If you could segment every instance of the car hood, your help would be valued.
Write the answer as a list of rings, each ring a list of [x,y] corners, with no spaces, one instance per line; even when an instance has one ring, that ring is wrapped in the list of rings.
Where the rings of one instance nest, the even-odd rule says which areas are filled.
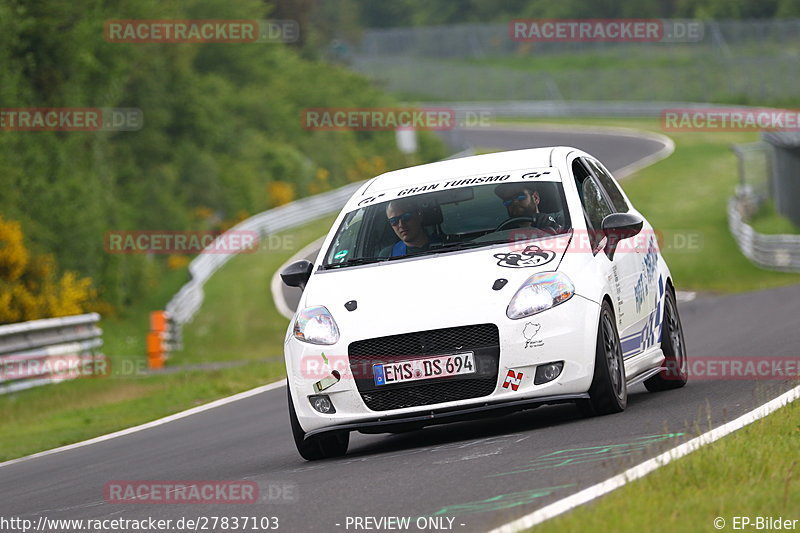
[[[375,264],[316,272],[312,277],[301,300],[301,306],[325,305],[333,315],[343,333],[355,331],[363,338],[476,323],[493,322],[504,316],[509,301],[523,282],[534,273],[557,270],[570,236],[561,236],[547,241],[545,246],[537,246],[537,241],[415,257]],[[347,311],[344,303],[356,301],[355,310]]]

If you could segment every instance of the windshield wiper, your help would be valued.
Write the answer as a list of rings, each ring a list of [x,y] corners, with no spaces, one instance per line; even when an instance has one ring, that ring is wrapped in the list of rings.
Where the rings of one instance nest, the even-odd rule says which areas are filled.
[[[475,241],[455,242],[449,243],[426,250],[415,255],[442,253],[453,251],[471,249],[509,242],[505,240],[493,240],[491,241]]]
[[[338,263],[325,264],[321,267],[326,270],[329,269],[361,265],[387,261],[392,258],[382,257],[360,257],[358,258],[354,258]]]

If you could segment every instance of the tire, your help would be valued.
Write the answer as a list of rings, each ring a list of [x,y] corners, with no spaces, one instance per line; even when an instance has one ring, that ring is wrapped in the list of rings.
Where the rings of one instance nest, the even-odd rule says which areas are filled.
[[[579,409],[586,416],[606,415],[623,411],[627,404],[627,388],[621,346],[612,308],[608,302],[604,301],[601,308],[597,334],[594,375],[589,391],[590,399],[578,402]]]
[[[665,297],[661,347],[665,357],[664,367],[661,372],[645,381],[644,384],[648,391],[655,392],[680,388],[688,382],[688,360],[686,354],[684,337],[673,288],[668,286]]]
[[[304,432],[300,425],[296,415],[291,395],[287,385],[288,402],[290,422],[293,436],[296,447],[300,455],[305,459],[310,461],[343,456],[346,454],[349,443],[349,432],[336,432],[306,437]]]

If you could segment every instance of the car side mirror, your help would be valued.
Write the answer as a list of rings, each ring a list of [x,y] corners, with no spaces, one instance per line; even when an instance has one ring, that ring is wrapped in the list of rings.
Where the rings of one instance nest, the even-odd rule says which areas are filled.
[[[613,213],[608,215],[602,220],[601,227],[603,232],[607,239],[607,243],[604,250],[610,261],[613,259],[617,245],[623,239],[631,238],[641,232],[643,225],[643,218],[638,215],[630,213]]]
[[[280,274],[281,278],[284,284],[290,287],[298,287],[302,290],[304,290],[307,283],[310,278],[313,271],[313,264],[306,260],[301,260],[288,265]]]

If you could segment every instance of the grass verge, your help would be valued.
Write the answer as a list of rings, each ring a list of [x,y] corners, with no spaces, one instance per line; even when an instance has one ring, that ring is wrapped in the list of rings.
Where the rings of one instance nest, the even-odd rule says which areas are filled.
[[[144,354],[144,337],[148,328],[148,312],[162,307],[185,279],[185,272],[176,272],[134,309],[129,310],[123,318],[103,321],[105,350],[111,360],[111,376],[102,378],[86,378],[0,396],[0,462],[59,446],[76,442],[139,424],[249,389],[285,377],[285,368],[282,358],[282,338],[289,321],[275,310],[269,287],[272,274],[298,250],[327,231],[332,221],[329,217],[280,234],[272,241],[282,243],[280,247],[238,256],[225,265],[206,285],[204,304],[194,321],[185,330],[185,350],[173,356],[168,366],[210,361],[241,361],[242,366],[206,371],[183,371],[173,374],[135,375],[134,371],[147,363]]]
[[[717,292],[742,292],[800,283],[800,275],[768,271],[755,266],[742,255],[728,228],[726,211],[728,198],[732,195],[738,179],[736,158],[730,148],[732,144],[751,142],[757,140],[757,134],[745,132],[680,132],[668,134],[675,144],[675,152],[667,158],[641,170],[631,177],[623,181],[622,186],[637,209],[645,215],[656,230],[663,232],[662,252],[671,270],[678,289]],[[658,119],[608,119],[592,118],[531,121],[514,121],[533,125],[552,124],[573,124],[624,127],[662,133]]]
[[[363,56],[356,59],[357,69],[380,83],[400,99],[425,102],[452,101],[455,94],[462,101],[560,100],[567,101],[638,101],[709,102],[794,108],[797,104],[795,64],[799,40],[793,39],[777,44],[733,43],[727,58],[720,57],[718,47],[694,43],[661,43],[657,46],[604,46],[596,49],[563,47],[558,51],[532,43],[519,43],[513,54],[497,49],[477,57],[439,58],[421,55],[411,58],[375,57]],[[768,83],[778,72],[793,72],[778,83]]]
[[[288,321],[276,311],[269,290],[270,279],[277,268],[303,246],[327,232],[332,221],[330,217],[279,235],[282,246],[236,257],[210,279],[205,288],[205,303],[192,323],[184,329],[185,349],[170,360],[170,366],[207,362],[244,361],[245,366],[209,371],[143,377],[118,375],[110,379],[80,380],[0,397],[0,460],[17,457],[128,427],[275,380],[283,375],[282,340]],[[800,276],[759,270],[740,254],[727,229],[725,206],[736,182],[735,158],[729,149],[730,144],[755,140],[755,133],[680,133],[671,135],[676,144],[676,152],[667,159],[645,169],[622,184],[632,200],[657,229],[669,236],[693,231],[703,238],[699,249],[666,248],[664,252],[679,288],[725,292],[751,290],[800,282]],[[119,369],[125,361],[140,364],[144,361],[144,335],[147,329],[147,312],[160,307],[178,289],[186,273],[174,272],[141,306],[141,316],[113,321],[104,321],[106,352],[112,356],[112,366]],[[546,123],[608,125],[659,131],[657,120],[565,119]]]
[[[768,234],[800,234],[800,227],[794,224],[791,220],[777,212],[773,201],[767,201],[762,204],[757,212],[750,221],[751,226],[759,233]]]
[[[619,489],[592,503],[587,504],[532,529],[535,533],[596,531],[635,532],[715,532],[714,520],[720,517],[726,522],[723,530],[734,530],[734,517],[765,517],[799,519],[798,506],[800,499],[800,466],[796,450],[800,445],[800,402],[795,402],[732,434]],[[789,530],[800,527],[799,523]]]
[[[184,328],[184,350],[174,355],[170,363],[177,365],[209,361],[258,360],[268,357],[283,357],[283,339],[289,321],[277,312],[270,290],[270,282],[277,269],[300,249],[328,232],[336,216],[329,216],[283,234],[272,241],[282,243],[279,247],[262,249],[252,254],[242,254],[230,261],[206,283],[204,290],[205,297],[203,306],[190,324]]]
[[[249,365],[206,372],[189,372],[141,377],[130,376],[92,379],[88,378],[23,391],[0,397],[0,462],[106,434],[162,417],[279,379],[286,373],[282,359],[274,362]]]

